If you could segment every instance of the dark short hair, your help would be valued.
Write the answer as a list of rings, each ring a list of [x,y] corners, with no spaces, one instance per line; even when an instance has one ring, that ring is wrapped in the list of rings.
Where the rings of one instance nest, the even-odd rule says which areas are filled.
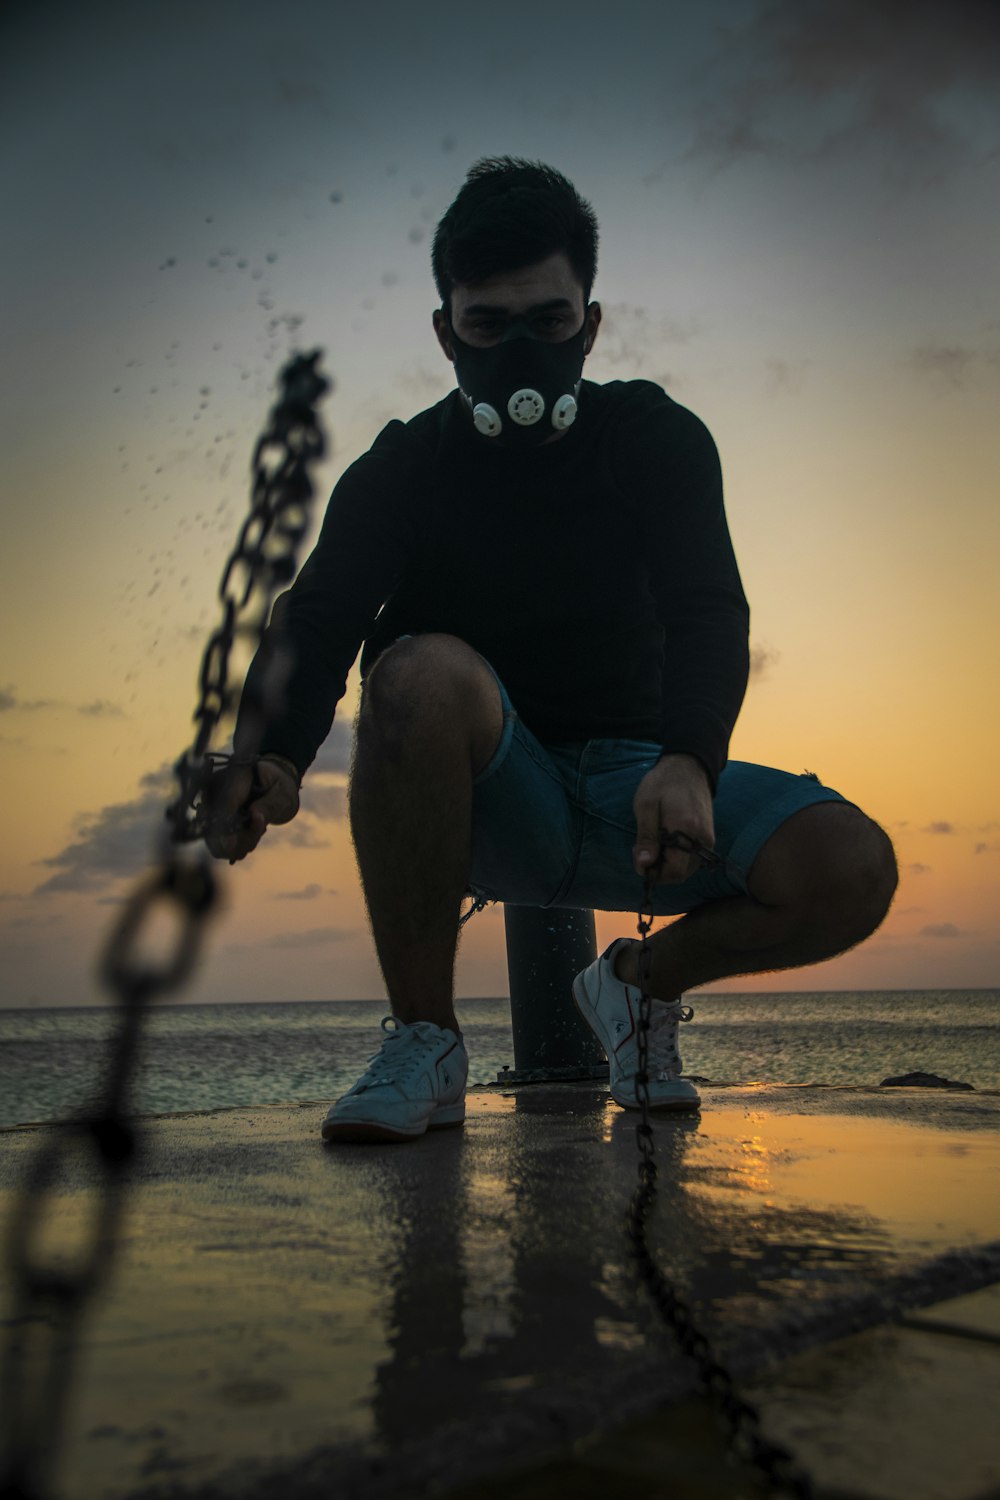
[[[443,307],[450,313],[450,294],[455,284],[470,285],[501,272],[520,269],[560,252],[565,253],[584,288],[585,303],[589,301],[597,264],[598,225],[593,209],[564,175],[543,163],[505,156],[482,158],[471,167],[462,188],[438,224],[432,245],[432,270]]]

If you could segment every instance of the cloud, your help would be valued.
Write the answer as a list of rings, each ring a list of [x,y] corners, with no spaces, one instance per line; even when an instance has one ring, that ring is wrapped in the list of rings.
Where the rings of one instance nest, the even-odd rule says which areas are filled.
[[[951,822],[944,820],[938,820],[925,825],[920,831],[924,833],[938,835],[950,835],[954,834],[956,830]]]
[[[346,941],[357,935],[358,928],[320,927],[297,932],[280,933],[267,940],[266,946],[277,948],[299,948],[319,946]]]
[[[307,777],[302,787],[301,800],[302,814],[322,819],[339,819],[344,817],[346,810],[347,790],[343,782],[333,783],[311,780]]]
[[[320,749],[307,775],[311,777],[317,773],[346,773],[350,768],[353,739],[353,729],[351,724],[343,719],[337,718],[334,722],[330,732]]]
[[[280,932],[255,943],[231,943],[225,945],[224,950],[227,954],[248,953],[258,953],[263,949],[296,949],[316,947],[345,942],[356,936],[359,930],[355,928],[342,928],[330,926],[307,929],[295,932]]]
[[[269,828],[265,836],[269,844],[282,844],[297,848],[317,849],[330,847],[330,840],[318,836],[315,821],[300,812],[293,822],[282,826],[275,825]]]
[[[993,119],[991,102],[1000,79],[1000,20],[994,0],[953,0],[945,12],[937,0],[776,0],[760,6],[745,24],[724,28],[721,49],[702,74],[707,88],[699,128],[687,156],[719,169],[757,156],[799,162],[856,157],[860,152],[878,152],[892,179],[913,186],[938,178],[967,160],[991,155],[973,148],[970,103],[984,105],[983,118]]]
[[[766,388],[769,395],[793,394],[800,389],[805,370],[812,362],[808,360],[792,362],[780,357],[771,357],[765,360]]]
[[[928,873],[931,867],[925,864],[918,862],[913,862],[904,867],[908,873],[917,876]]]
[[[73,839],[59,852],[38,862],[55,873],[36,888],[34,894],[74,893],[104,891],[117,880],[135,878],[157,855],[157,835],[163,831],[166,810],[175,797],[177,785],[170,762],[141,778],[139,795],[129,801],[112,804],[79,819]],[[290,825],[272,825],[266,836],[268,844],[281,843],[298,848],[329,848],[329,840],[320,836],[320,820],[342,819],[346,809],[346,789],[343,784],[327,784],[321,779],[304,787],[302,811]],[[330,761],[343,756],[343,744],[351,737],[349,728],[334,740]]]
[[[989,843],[984,841],[976,842],[974,853],[978,855],[989,853],[996,853],[1000,852],[1000,843]]]
[[[58,706],[54,700],[26,700],[19,697],[14,687],[10,686],[0,690],[0,711],[35,711]]]
[[[949,922],[927,924],[920,929],[920,935],[938,939],[950,939],[957,938],[963,935],[962,931],[954,924]]]
[[[765,644],[753,644],[750,648],[750,675],[752,679],[759,680],[770,673],[771,669],[780,661],[780,652]]]
[[[957,344],[925,344],[914,349],[910,354],[908,362],[918,375],[932,379],[938,385],[958,391],[963,391],[986,378],[994,379],[1000,375],[1000,350]]]
[[[323,894],[336,895],[337,891],[331,888],[325,888],[313,881],[300,889],[274,892],[272,898],[282,900],[312,900]]]
[[[63,700],[51,699],[30,700],[19,697],[13,685],[0,689],[0,712],[18,711],[23,712],[34,712],[42,710],[62,710],[76,713],[90,717],[125,717],[123,708],[107,700],[97,700],[88,704],[74,704]]]
[[[170,763],[142,777],[140,794],[130,801],[108,805],[95,814],[85,815],[78,821],[76,838],[57,854],[38,862],[57,872],[36,889],[35,894],[100,890],[117,880],[134,877],[144,869],[155,855],[156,834],[163,830],[166,809],[176,791],[176,783]]]
[[[91,717],[111,717],[118,718],[125,717],[124,712],[119,706],[107,700],[96,700],[92,703],[78,706],[76,712]]]

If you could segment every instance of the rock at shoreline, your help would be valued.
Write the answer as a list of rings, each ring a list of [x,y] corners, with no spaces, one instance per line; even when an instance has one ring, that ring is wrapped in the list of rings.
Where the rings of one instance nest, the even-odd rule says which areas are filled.
[[[907,1074],[889,1077],[882,1080],[881,1087],[910,1086],[932,1088],[944,1088],[974,1091],[974,1086],[966,1082],[953,1081],[932,1073],[918,1071]]]

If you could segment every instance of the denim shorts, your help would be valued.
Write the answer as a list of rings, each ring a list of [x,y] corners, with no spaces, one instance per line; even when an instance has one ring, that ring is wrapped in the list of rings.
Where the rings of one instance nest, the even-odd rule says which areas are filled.
[[[633,800],[640,781],[657,762],[662,748],[652,741],[603,738],[543,745],[520,719],[503,684],[494,671],[503,704],[503,733],[495,754],[474,782],[470,894],[479,902],[499,900],[508,904],[635,912],[644,896],[644,883],[634,869],[632,851],[636,835]],[[717,865],[701,869],[682,883],[657,885],[653,910],[660,915],[684,913],[712,900],[746,893],[748,872],[760,848],[784,821],[804,806],[846,799],[808,772],[799,775],[746,762],[730,761],[721,775],[714,801]]]

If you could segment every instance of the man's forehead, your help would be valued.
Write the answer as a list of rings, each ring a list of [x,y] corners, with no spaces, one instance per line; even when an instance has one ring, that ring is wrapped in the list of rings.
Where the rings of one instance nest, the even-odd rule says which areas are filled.
[[[515,311],[524,312],[575,307],[582,294],[582,289],[566,256],[557,254],[537,264],[493,276],[476,283],[455,285],[451,301],[459,304],[463,311]]]
[[[555,297],[523,307],[517,310],[532,315],[548,312],[572,311],[575,305],[573,301],[566,297]],[[513,310],[508,302],[475,302],[463,306],[462,311],[467,315],[474,316],[505,314]]]

